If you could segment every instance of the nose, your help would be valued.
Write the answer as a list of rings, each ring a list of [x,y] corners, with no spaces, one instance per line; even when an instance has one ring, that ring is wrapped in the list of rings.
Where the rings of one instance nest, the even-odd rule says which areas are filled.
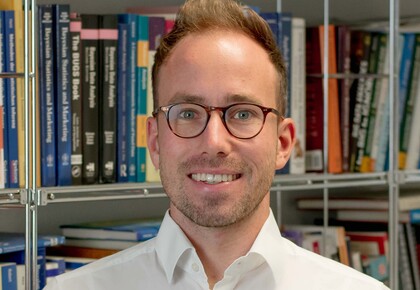
[[[223,114],[220,110],[215,110],[210,113],[209,120],[205,130],[199,137],[202,143],[201,146],[203,153],[215,156],[227,155],[231,149],[231,138],[235,138],[227,131],[223,119]]]

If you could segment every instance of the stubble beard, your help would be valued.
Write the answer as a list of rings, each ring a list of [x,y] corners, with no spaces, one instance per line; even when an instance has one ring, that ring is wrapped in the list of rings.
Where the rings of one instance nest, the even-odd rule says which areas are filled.
[[[167,166],[161,164],[161,175],[162,183],[174,207],[195,224],[204,227],[220,228],[229,226],[237,223],[249,216],[258,208],[264,198],[268,193],[272,183],[275,165],[273,161],[267,160],[258,171],[259,176],[255,179],[255,185],[252,179],[253,173],[256,174],[245,161],[229,160],[225,158],[215,158],[210,160],[206,158],[192,158],[180,164],[177,169],[176,174],[167,170]],[[241,193],[241,197],[237,199],[235,203],[232,203],[232,194],[239,194],[235,192],[227,192],[219,193],[215,196],[210,195],[204,199],[201,199],[197,202],[193,197],[194,193],[189,191],[185,186],[183,180],[188,172],[191,172],[191,168],[217,168],[220,167],[232,169],[235,172],[242,172],[241,178],[246,178],[246,186]]]

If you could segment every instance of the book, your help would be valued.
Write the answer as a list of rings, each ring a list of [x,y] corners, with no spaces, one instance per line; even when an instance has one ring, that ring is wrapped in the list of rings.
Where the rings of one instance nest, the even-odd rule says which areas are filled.
[[[339,110],[338,82],[336,78],[328,78],[328,130],[327,134],[328,138],[328,173],[342,173],[342,153]],[[327,71],[329,75],[337,73],[336,54],[336,43],[335,26],[329,24],[328,29],[328,48],[324,48],[324,35],[325,26],[319,26],[321,53],[320,57],[323,58],[324,50],[328,49],[328,69],[322,68],[322,72]],[[322,61],[322,66],[325,64]]]
[[[380,130],[379,126],[376,125],[376,116],[382,113],[377,110],[378,105],[383,101],[379,99],[383,96],[387,96],[387,94],[383,94],[381,90],[381,83],[384,78],[376,78],[371,80],[370,96],[370,103],[368,112],[363,111],[363,114],[365,122],[364,127],[365,127],[364,134],[366,136],[359,141],[364,141],[363,148],[363,154],[360,148],[358,155],[359,159],[356,163],[359,172],[374,172],[371,163],[371,154],[373,143],[373,138],[377,136],[374,131],[375,129]],[[383,65],[388,63],[386,61],[388,45],[387,40],[387,35],[384,33],[375,33],[373,38],[370,58],[369,65],[369,71],[373,74],[384,74],[387,70]],[[369,92],[369,86],[367,85],[366,88]],[[367,84],[369,83],[369,78]]]
[[[98,39],[99,37],[98,24],[99,19],[98,15],[92,14],[81,14],[82,27],[81,34],[82,56],[82,110],[83,130],[82,141],[83,159],[82,184],[93,184],[98,183],[99,179],[99,106],[98,101],[99,79],[99,67],[98,63],[99,55]]]
[[[117,132],[117,74],[118,58],[117,54],[118,40],[118,15],[99,15],[99,54],[100,58],[99,65],[100,80],[99,97],[99,104],[100,108],[99,112],[100,120],[99,124],[100,128],[99,142],[100,162],[99,175],[101,183],[113,183],[117,181],[116,175],[117,171],[117,140],[116,136]]]
[[[320,37],[318,27],[308,27],[306,30],[306,72],[307,76],[306,83],[306,147],[305,164],[307,172],[320,172],[324,169],[323,152],[323,137],[323,126],[324,122],[323,113],[323,86],[322,79],[318,76],[317,78],[316,74],[320,74],[322,70],[321,58]]]
[[[3,100],[5,97],[5,90],[4,79],[0,77],[0,189],[5,188],[6,182],[6,176],[7,169],[5,168],[4,157],[5,145],[4,136],[6,132],[4,126],[4,121],[3,121],[5,117],[4,112]],[[2,40],[4,36],[3,27],[3,14],[4,13],[0,12],[0,73],[5,72],[4,53],[4,44]]]
[[[389,256],[389,244],[388,233],[383,231],[371,232],[359,232],[347,231],[346,234],[350,239],[350,251],[355,251],[359,252],[363,255],[368,256],[377,256],[382,255]]]
[[[149,16],[149,47],[148,68],[147,99],[147,116],[152,116],[154,102],[153,99],[152,76],[152,69],[154,62],[154,58],[157,48],[166,32],[165,27],[165,18],[163,17]],[[149,154],[147,154],[146,165],[146,182],[160,182],[160,177],[159,172],[154,166]]]
[[[389,278],[389,269],[387,257],[384,255],[380,255],[376,256],[363,256],[362,259],[362,271],[366,274],[378,280],[383,282],[387,282]]]
[[[57,175],[56,177],[57,185],[64,186],[72,184],[71,163],[71,112],[71,88],[70,77],[71,73],[70,68],[71,57],[70,50],[70,5],[62,4],[54,4],[52,8],[53,14],[53,21],[55,60],[54,74],[55,76],[54,86],[56,99],[55,105],[56,117],[56,147]]]
[[[18,233],[0,232],[0,254],[22,251],[25,249],[25,237],[23,233]],[[64,243],[65,238],[61,235],[38,235],[38,247],[46,247],[58,245]]]
[[[404,228],[403,224],[398,224],[398,245],[399,253],[398,257],[399,273],[399,277],[404,290],[414,290],[414,282],[412,274],[408,249],[407,241],[405,237]]]
[[[55,80],[54,71],[55,64],[54,61],[53,25],[52,5],[38,5],[39,44],[38,53],[39,56],[38,65],[39,76],[38,80],[40,107],[40,136],[41,140],[40,144],[41,152],[41,187],[56,186],[56,119],[54,85]]]
[[[115,221],[111,221],[95,222],[64,225],[60,227],[63,235],[67,238],[82,238],[119,240],[138,241],[143,241],[152,238],[157,235],[161,221],[159,220],[140,220]]]
[[[411,224],[407,223],[402,225],[404,226],[403,227],[407,246],[408,257],[409,257],[411,273],[413,281],[414,289],[419,289],[420,287],[420,275],[417,258],[417,251],[416,246],[417,242],[414,230]],[[420,209],[417,214],[420,215]]]
[[[136,41],[137,47],[136,79],[136,85],[137,89],[136,96],[136,153],[135,152],[136,160],[136,182],[146,182],[146,164],[147,150],[146,131],[147,109],[147,90],[149,55],[149,16],[137,15]]]
[[[295,121],[296,127],[295,133],[296,141],[289,163],[289,174],[303,174],[306,172],[305,163],[306,139],[305,135],[306,131],[306,116],[305,112],[306,104],[306,75],[305,68],[306,64],[305,51],[305,20],[302,18],[293,17],[291,25],[291,66],[292,68],[290,78],[290,117]]]
[[[328,206],[330,210],[362,210],[383,211],[387,211],[389,207],[389,200],[386,195],[374,194],[369,195],[367,194],[351,197],[331,197],[328,201]],[[420,195],[415,192],[402,192],[399,197],[399,202],[398,206],[400,211],[407,211],[420,208]],[[323,210],[323,197],[303,197],[298,199],[297,200],[297,209],[314,210]]]
[[[5,122],[7,135],[6,133],[5,141],[8,142],[7,156],[6,158],[7,172],[8,176],[7,181],[8,188],[19,188],[19,150],[18,152],[19,144],[17,147],[18,141],[18,123],[17,108],[18,104],[16,78],[9,78],[4,81],[5,87],[5,98],[4,100],[5,114],[7,121]],[[7,10],[3,12],[4,47],[4,55],[5,71],[12,73],[16,72],[15,23],[15,14],[13,10]]]
[[[376,113],[371,113],[375,115],[374,122],[371,122],[372,132],[368,132],[368,142],[371,142],[370,147],[365,150],[365,156],[362,162],[362,172],[372,172],[379,171],[380,163],[382,162],[376,162],[379,158],[383,160],[385,159],[386,150],[388,145],[389,129],[389,114],[390,104],[388,86],[389,88],[389,82],[388,78],[379,78],[381,79],[376,79],[375,92],[377,100],[376,107]],[[386,50],[384,59],[382,59],[382,45],[380,51],[380,58],[378,72],[387,75],[389,71],[389,59],[390,47],[388,35],[384,34],[381,38],[381,41],[386,42]],[[378,163],[378,169],[376,168]]]
[[[339,103],[340,107],[340,130],[341,134],[342,156],[342,168],[343,172],[349,172],[349,164],[350,122],[350,94],[351,78],[345,77],[338,80]],[[336,31],[336,43],[337,65],[337,72],[346,75],[350,74],[350,53],[351,35],[349,26],[343,25],[339,25],[335,27]]]
[[[314,234],[318,236],[317,240],[320,247],[320,254],[327,257],[337,260],[346,265],[350,265],[349,255],[345,238],[345,231],[344,227],[338,226],[329,226],[325,229],[323,226],[309,225],[281,225],[281,231],[289,231],[293,230],[301,231],[304,236],[308,235],[311,236]],[[324,246],[323,244],[325,239],[326,245]]]
[[[118,31],[118,70],[117,74],[118,84],[117,98],[118,102],[117,110],[117,124],[118,128],[117,133],[117,182],[127,182],[128,180],[127,145],[127,117],[128,119],[127,110],[127,65],[128,33],[128,24],[121,22],[121,16],[119,16]]]
[[[16,59],[15,64],[17,72],[24,72],[24,27],[23,29],[24,22],[22,2],[18,0],[8,0],[6,1],[0,1],[0,10],[11,10],[14,12],[15,42]],[[15,78],[16,86],[16,96],[17,103],[16,108],[17,120],[17,132],[19,140],[23,140],[25,132],[24,114],[24,82],[23,78]],[[18,152],[18,162],[21,166],[18,166],[19,176],[19,187],[23,188],[25,185],[25,169],[23,165],[25,158],[24,142],[18,142],[17,146]]]
[[[361,99],[361,108],[360,113],[361,113],[355,152],[354,159],[354,165],[353,172],[361,172],[362,162],[363,158],[367,144],[367,135],[369,128],[369,123],[372,118],[373,122],[373,114],[369,114],[375,110],[370,107],[376,107],[376,100],[374,92],[374,86],[375,80],[371,77],[364,77],[363,87],[359,89],[364,91],[359,93],[362,94]],[[370,45],[368,54],[367,65],[367,74],[376,74],[377,72],[379,51],[380,37],[379,33],[371,33],[370,40]]]
[[[362,113],[364,107],[364,97],[370,97],[369,93],[365,94],[366,78],[366,74],[368,73],[369,65],[369,55],[371,46],[372,38],[371,32],[365,31],[353,31],[351,37],[352,41],[351,46],[351,71],[360,75],[360,77],[354,81],[350,89],[351,107],[351,120],[352,120],[350,144],[350,172],[354,172],[358,170],[356,167],[356,161],[358,158],[358,148],[359,136],[361,135],[365,136],[364,130],[361,131]],[[365,101],[370,104],[370,99]]]
[[[17,290],[17,267],[15,263],[7,263],[1,262],[0,265],[0,289],[5,290]]]
[[[118,252],[119,250],[106,249],[90,248],[80,247],[76,246],[58,245],[60,246],[48,247],[47,250],[47,257],[52,259],[52,256],[59,256],[56,258],[69,257],[75,257],[88,258],[99,259],[113,254]]]
[[[406,102],[407,95],[413,63],[415,47],[416,43],[416,37],[415,33],[403,33],[403,42],[401,50],[401,59],[399,65],[399,86],[398,90],[399,104],[399,109],[398,116],[399,124],[401,124],[403,115],[404,105]]]
[[[123,23],[127,25],[127,32],[126,65],[126,76],[127,80],[126,89],[126,113],[125,111],[126,119],[126,140],[127,174],[127,182],[136,182],[136,122],[136,90],[137,86],[136,77],[137,51],[136,28],[137,30],[137,15],[131,14],[119,14],[119,23]]]
[[[81,267],[93,262],[97,260],[96,258],[73,257],[62,256],[48,256],[49,259],[60,259],[64,260],[66,272],[69,271],[74,270]]]
[[[119,240],[101,239],[80,239],[66,238],[66,240],[65,245],[70,246],[75,246],[85,248],[103,249],[118,250],[123,250],[136,245],[140,242],[134,241]]]
[[[75,13],[70,13],[70,27],[71,49],[71,165],[72,185],[82,185],[82,168],[83,164],[82,145],[82,133],[83,135],[82,126],[82,57],[81,53],[82,51],[81,44],[81,18],[79,14]]]
[[[403,108],[400,128],[399,143],[399,154],[398,163],[399,169],[404,169],[406,164],[407,154],[407,149],[411,136],[411,128],[413,125],[412,121],[413,117],[413,109],[415,100],[418,96],[417,97],[418,84],[418,80],[420,76],[420,35],[416,35],[411,70],[407,91],[407,95],[404,104],[402,104]]]

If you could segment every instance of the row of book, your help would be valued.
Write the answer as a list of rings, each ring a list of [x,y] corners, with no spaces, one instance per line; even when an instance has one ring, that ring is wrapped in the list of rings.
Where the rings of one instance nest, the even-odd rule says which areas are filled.
[[[331,196],[328,201],[329,217],[329,225],[343,227],[346,231],[350,233],[350,248],[352,243],[352,232],[357,232],[359,236],[366,240],[364,244],[358,245],[361,249],[370,250],[375,249],[377,255],[383,255],[388,256],[388,215],[389,201],[387,197],[373,193],[360,193],[362,194],[350,197],[345,197],[338,195]],[[401,285],[399,289],[419,289],[420,285],[420,275],[419,271],[420,265],[420,196],[416,193],[405,192],[400,195],[398,204],[399,208],[399,219],[398,240],[399,258],[398,262]],[[299,210],[311,211],[316,214],[318,211],[319,217],[315,219],[315,224],[322,224],[322,213],[324,206],[323,198],[319,196],[298,197],[295,204]],[[372,251],[369,256],[374,255]]]
[[[38,27],[39,35],[38,64],[39,126],[40,154],[37,158],[40,169],[38,186],[48,186],[124,182],[159,181],[159,176],[146,153],[145,121],[152,111],[150,73],[154,52],[161,38],[172,27],[176,9],[135,7],[120,15],[92,15],[71,13],[70,5],[54,4],[38,6]],[[328,158],[327,171],[331,173],[387,171],[389,120],[388,66],[389,56],[388,34],[332,25],[327,28],[328,34],[328,99]],[[287,115],[293,118],[297,124],[296,135],[297,142],[290,160],[280,174],[302,174],[306,172],[319,172],[324,170],[324,147],[323,66],[325,30],[323,26],[306,27],[304,19],[295,17],[290,13],[261,13],[272,29],[277,42],[283,54],[289,78]],[[399,76],[400,120],[400,169],[418,169],[420,150],[420,133],[414,125],[417,114],[413,113],[419,105],[415,96],[417,86],[416,33],[401,33],[400,38]],[[20,125],[19,108],[20,101],[5,103],[12,97],[3,97],[4,125],[3,136],[4,170],[0,170],[0,187],[22,187],[20,141],[23,137],[18,129],[14,131],[7,123]],[[1,82],[13,84],[13,78]],[[12,61],[6,61],[4,65],[12,65]],[[342,74],[339,79],[334,74]]]

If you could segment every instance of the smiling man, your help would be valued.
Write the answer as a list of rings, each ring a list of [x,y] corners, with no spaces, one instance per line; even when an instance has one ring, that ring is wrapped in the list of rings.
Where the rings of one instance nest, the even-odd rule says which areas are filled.
[[[383,290],[388,288],[374,279],[336,262],[300,248],[282,237],[270,208],[270,188],[275,170],[283,167],[288,159],[295,142],[295,128],[292,120],[284,117],[286,80],[285,67],[268,26],[255,12],[242,7],[232,0],[190,0],[181,8],[173,31],[165,37],[156,54],[153,72],[154,112],[147,122],[148,145],[153,163],[160,171],[163,186],[170,200],[170,206],[156,238],[80,269],[58,277],[46,289],[68,290],[73,289],[221,289],[354,290]]]

